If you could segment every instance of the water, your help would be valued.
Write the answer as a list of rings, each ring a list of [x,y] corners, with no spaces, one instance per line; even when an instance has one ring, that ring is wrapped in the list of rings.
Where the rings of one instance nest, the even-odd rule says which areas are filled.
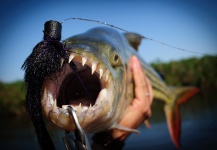
[[[202,101],[204,100],[193,100],[193,101],[181,107],[182,127],[182,132],[181,139],[182,149],[186,150],[203,149],[217,149],[217,121],[216,117],[217,113],[217,105],[210,105]],[[167,126],[164,115],[162,109],[155,111],[154,109],[153,112],[152,119],[150,121],[152,128],[148,129],[142,124],[139,129],[140,134],[132,134],[127,140],[124,149],[128,150],[133,149],[146,149],[157,150],[161,149],[172,150],[176,150],[176,148],[172,142],[168,131]],[[0,150],[7,150],[11,149],[18,150],[36,150],[40,149],[35,136],[34,130],[31,124],[28,119],[25,115],[23,118],[18,119],[7,117],[9,118],[1,118],[0,131]],[[50,134],[52,137],[56,147],[56,149],[65,149],[61,138],[64,136],[64,132],[56,129],[50,125],[48,125]]]
[[[215,122],[205,121],[206,119],[205,120],[201,120],[195,121],[187,120],[182,123],[182,130],[181,141],[182,149],[194,150],[205,149],[213,149],[217,148],[217,125],[215,120]],[[170,150],[175,150],[177,149],[172,142],[170,138],[170,136],[168,132],[166,123],[161,123],[157,124],[153,124],[151,129],[148,129],[140,128],[141,133],[139,134],[141,135],[133,135],[128,139],[125,150],[136,149],[144,149],[159,150],[163,148],[163,149]]]
[[[216,117],[217,113],[217,107],[216,103],[212,103],[215,98],[213,95],[211,100],[209,96],[209,100],[202,98],[202,94],[200,94],[186,104],[181,106],[180,109],[182,122],[181,129],[181,137],[180,139],[183,150],[193,150],[208,149],[212,150],[213,149],[217,149],[217,121]],[[158,150],[162,149],[171,150],[177,150],[170,137],[167,126],[165,117],[163,111],[163,104],[158,105],[153,108],[153,113],[152,117],[150,121],[152,125],[151,129],[147,129],[144,125],[139,127],[140,134],[138,135],[132,134],[126,142],[125,148],[126,150],[135,149],[139,149]]]

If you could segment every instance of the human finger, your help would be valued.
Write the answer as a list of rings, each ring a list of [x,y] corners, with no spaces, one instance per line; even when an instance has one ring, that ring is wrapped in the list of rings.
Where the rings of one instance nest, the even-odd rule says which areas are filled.
[[[144,71],[141,65],[139,60],[134,56],[133,55],[131,60],[132,66],[132,70],[134,82],[135,87],[134,88],[135,97],[133,103],[132,103],[134,108],[135,108],[139,111],[143,113],[145,118],[147,119],[148,118],[151,116],[151,111],[150,107],[153,99],[153,93],[151,84],[149,80],[146,76]]]
[[[132,67],[132,71],[134,83],[135,89],[134,87],[135,97],[136,98],[139,100],[144,100],[146,95],[145,96],[146,92],[146,81],[145,79],[146,77],[144,72],[139,61],[136,56],[132,56],[131,59]]]
[[[146,96],[150,98],[149,99],[150,105],[152,103],[154,95],[153,92],[152,86],[149,79],[145,76],[145,80],[144,78],[146,85],[147,91]]]

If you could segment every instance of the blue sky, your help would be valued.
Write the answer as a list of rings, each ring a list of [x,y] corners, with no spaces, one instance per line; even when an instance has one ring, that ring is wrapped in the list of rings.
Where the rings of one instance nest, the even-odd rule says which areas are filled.
[[[0,81],[7,82],[11,82],[23,79],[24,73],[21,67],[25,59],[29,55],[36,44],[42,40],[43,34],[44,23],[49,20],[56,20],[61,22],[65,19],[75,17],[79,17],[98,20],[132,31],[153,39],[182,48],[201,53],[212,55],[217,55],[217,2],[214,0],[163,0],[111,0],[103,0],[99,1],[93,0],[88,1],[80,0],[72,0],[68,1],[64,0],[54,1],[17,1],[5,0],[0,2],[0,38],[1,42],[0,47]],[[192,57],[201,57],[201,55],[174,49],[162,45],[145,39],[141,44],[139,54],[149,63],[158,60],[167,62],[173,60],[177,60]],[[72,20],[64,23],[62,28],[62,41],[70,36],[87,31],[89,29],[100,25],[95,23]]]

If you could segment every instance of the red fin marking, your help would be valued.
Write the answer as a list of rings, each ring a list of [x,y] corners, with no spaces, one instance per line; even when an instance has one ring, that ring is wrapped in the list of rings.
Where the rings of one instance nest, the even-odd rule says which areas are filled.
[[[185,92],[177,101],[178,105],[182,104],[186,102],[193,96],[199,92],[199,89],[195,87],[196,88],[192,88],[192,89]]]
[[[180,134],[181,130],[180,125],[181,121],[180,120],[180,116],[178,107],[173,107],[172,109],[172,106],[165,106],[164,108],[166,116],[168,126],[172,141],[173,141],[177,148],[180,148],[181,144],[180,146]]]
[[[179,105],[184,103],[186,102],[193,96],[197,93],[198,93],[199,89],[197,88],[188,88],[181,94],[180,92],[181,97],[179,97],[171,104],[166,104],[164,107],[165,112],[168,126],[169,130],[172,140],[178,149],[179,148],[181,147],[180,142],[181,124],[179,109]]]

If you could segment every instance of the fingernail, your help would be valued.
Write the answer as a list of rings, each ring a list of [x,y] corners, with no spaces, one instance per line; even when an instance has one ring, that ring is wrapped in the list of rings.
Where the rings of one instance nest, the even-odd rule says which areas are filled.
[[[138,58],[134,55],[132,57],[133,60],[138,62]]]

